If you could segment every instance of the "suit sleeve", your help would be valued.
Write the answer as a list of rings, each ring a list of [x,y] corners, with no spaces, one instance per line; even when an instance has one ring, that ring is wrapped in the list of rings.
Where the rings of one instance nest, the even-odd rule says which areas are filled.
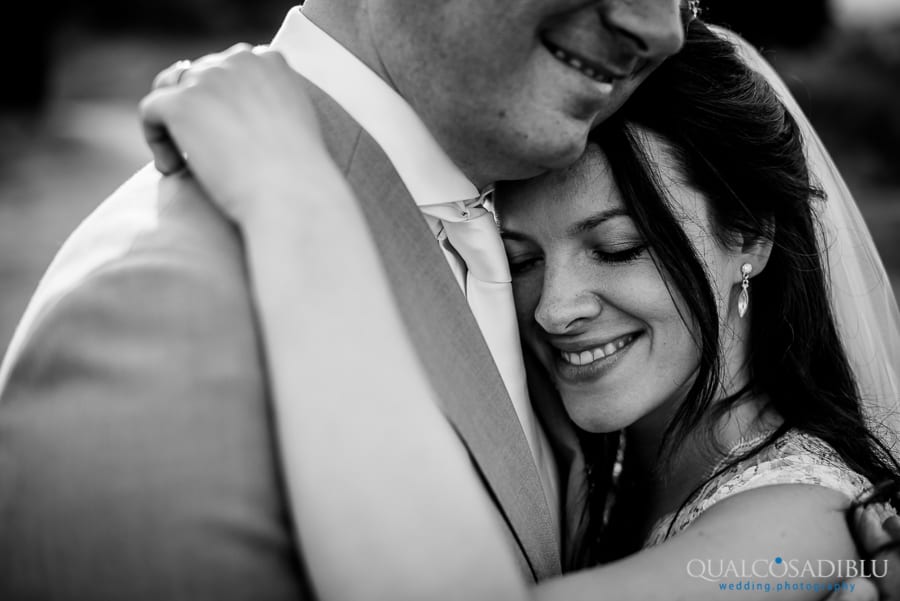
[[[0,405],[0,599],[296,599],[304,596],[277,473],[273,438],[256,332],[241,266],[221,268],[199,257],[134,252],[95,273],[41,315],[14,362]]]

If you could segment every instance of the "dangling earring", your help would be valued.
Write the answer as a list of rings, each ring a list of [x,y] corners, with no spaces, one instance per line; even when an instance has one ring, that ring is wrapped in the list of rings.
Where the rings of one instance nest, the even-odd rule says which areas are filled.
[[[749,285],[749,277],[753,268],[750,263],[746,263],[741,266],[742,280],[741,285],[742,289],[739,295],[738,304],[738,309],[739,317],[743,318],[749,306],[749,295],[748,291]]]
[[[698,18],[701,11],[700,0],[687,0],[687,7],[693,18],[696,19]]]

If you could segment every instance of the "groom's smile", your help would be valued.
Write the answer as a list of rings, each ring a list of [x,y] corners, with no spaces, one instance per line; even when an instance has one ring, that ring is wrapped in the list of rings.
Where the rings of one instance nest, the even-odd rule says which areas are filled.
[[[608,85],[611,92],[613,82],[618,76],[611,73],[601,65],[574,52],[566,50],[561,47],[557,46],[548,40],[544,40],[544,44],[551,53],[559,60],[570,67],[580,72],[587,77],[602,84]],[[607,88],[600,88],[605,91]]]
[[[406,0],[398,1],[372,0],[367,14],[375,47],[373,62],[422,119],[450,157],[476,185],[532,176],[549,169],[568,166],[582,154],[591,126],[612,114],[655,66],[679,49],[684,40],[678,0]]]
[[[584,9],[552,19],[540,33],[540,40],[550,53],[561,62],[598,82],[610,84],[609,91],[616,80],[624,80],[637,74],[648,62],[638,56],[637,49],[628,44],[611,44],[608,38],[603,35],[605,26],[602,21],[599,12],[595,9]]]

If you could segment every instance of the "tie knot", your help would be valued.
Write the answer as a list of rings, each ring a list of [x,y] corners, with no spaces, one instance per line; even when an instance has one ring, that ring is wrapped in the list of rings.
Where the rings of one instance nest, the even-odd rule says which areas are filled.
[[[444,232],[449,242],[464,260],[471,275],[484,282],[507,283],[511,281],[506,256],[496,223],[492,214],[482,206],[471,210],[471,216],[467,219],[443,222]]]
[[[477,219],[490,212],[485,205],[491,200],[494,189],[494,185],[490,185],[483,190],[478,197],[454,203],[448,203],[440,208],[442,214],[440,218],[444,221],[455,222],[463,222]],[[450,209],[449,211],[442,210],[445,208]]]
[[[494,189],[493,184],[484,189],[478,197],[474,197],[467,200],[455,201],[420,206],[421,211],[427,218],[430,227],[438,240],[443,240],[448,236],[444,224],[449,223],[458,223],[467,222],[481,218],[485,215],[489,215],[493,219],[492,215],[485,205],[489,201]]]
[[[507,283],[511,281],[505,253],[493,215],[485,206],[493,191],[493,186],[489,186],[477,197],[468,200],[421,206],[422,212],[430,218],[429,222],[438,240],[447,239],[466,264],[469,274],[484,282]]]

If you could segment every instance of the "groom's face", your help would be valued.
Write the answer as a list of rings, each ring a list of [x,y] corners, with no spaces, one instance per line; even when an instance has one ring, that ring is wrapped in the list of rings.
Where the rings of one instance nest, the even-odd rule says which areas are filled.
[[[477,182],[525,177],[573,162],[583,152],[590,128],[613,113],[656,65],[679,49],[684,39],[678,0],[368,0],[370,25],[382,65],[396,88],[413,106],[452,157]]]

